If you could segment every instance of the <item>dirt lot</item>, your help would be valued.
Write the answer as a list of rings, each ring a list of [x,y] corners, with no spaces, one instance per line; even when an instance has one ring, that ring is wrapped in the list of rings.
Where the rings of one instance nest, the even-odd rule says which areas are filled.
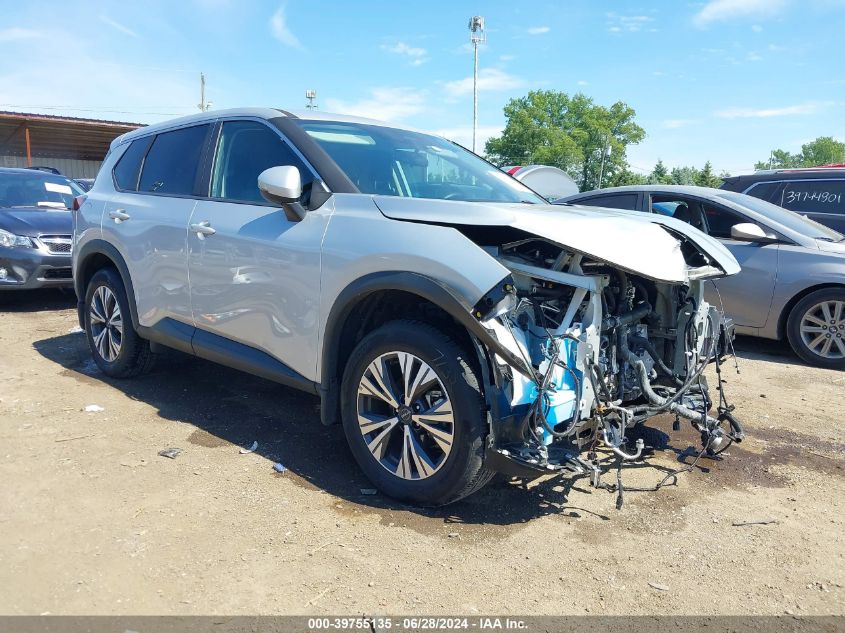
[[[0,614],[512,613],[841,614],[845,603],[845,459],[845,373],[803,367],[783,346],[750,339],[739,341],[741,375],[727,370],[726,380],[751,437],[719,461],[711,461],[657,493],[629,493],[622,511],[615,510],[613,494],[589,489],[588,482],[552,480],[526,486],[499,480],[471,499],[439,511],[422,511],[360,492],[369,486],[349,456],[340,429],[320,426],[315,398],[196,359],[170,358],[149,375],[126,383],[106,380],[92,364],[83,334],[77,333],[73,296],[54,293],[0,296],[0,480]],[[655,483],[666,469],[677,467],[698,439],[686,429],[645,466],[626,474],[627,485]],[[168,446],[184,449],[175,460],[157,455]],[[776,523],[738,526],[733,523],[774,519]],[[281,475],[271,468],[278,460],[289,469]],[[256,454],[239,454],[256,439]],[[104,410],[84,412],[92,404]]]

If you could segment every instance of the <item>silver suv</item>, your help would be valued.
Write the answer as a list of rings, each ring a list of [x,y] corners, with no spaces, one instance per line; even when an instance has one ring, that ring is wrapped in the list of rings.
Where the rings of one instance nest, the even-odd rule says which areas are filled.
[[[638,457],[644,443],[631,441],[633,429],[657,413],[668,412],[690,420],[702,436],[702,452],[718,453],[743,433],[725,401],[715,413],[702,372],[728,334],[720,313],[703,300],[703,280],[739,272],[737,262],[721,244],[685,223],[669,218],[556,207],[479,157],[442,138],[383,123],[315,112],[296,114],[276,109],[240,109],[205,113],[133,131],[115,140],[91,191],[75,214],[73,264],[80,319],[97,365],[109,376],[123,378],[148,370],[164,345],[320,395],[322,423],[342,422],[351,450],[366,475],[386,494],[420,504],[443,504],[462,498],[483,486],[497,472],[526,477],[565,472],[591,475],[598,486],[605,462],[592,452],[597,446],[619,461]]]

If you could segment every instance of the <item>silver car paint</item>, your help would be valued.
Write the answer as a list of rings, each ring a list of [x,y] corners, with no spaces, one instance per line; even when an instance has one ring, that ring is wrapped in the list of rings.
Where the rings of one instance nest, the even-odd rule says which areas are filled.
[[[693,186],[645,185],[601,189],[571,197],[574,202],[587,195],[632,192],[676,194],[698,198],[724,206],[777,235],[783,242],[771,244],[751,244],[728,239],[720,240],[736,257],[743,269],[740,275],[717,280],[718,295],[709,283],[706,300],[718,306],[723,299],[727,315],[734,317],[737,332],[772,339],[782,338],[786,314],[785,310],[797,295],[813,287],[828,284],[845,285],[845,250],[839,245],[822,242],[792,229],[764,215],[720,195],[722,190]],[[626,213],[643,213],[635,211]]]
[[[689,239],[712,257],[722,270],[722,274],[735,274],[740,270],[733,256],[717,241],[687,224],[673,219],[644,216],[640,213],[590,208],[566,207],[564,213],[556,206],[429,200],[383,196],[376,196],[375,201],[384,214],[391,218],[459,225],[508,226],[554,241],[560,245],[655,280],[685,284],[688,280],[688,268],[680,249],[680,242],[660,226],[665,226]]]
[[[579,231],[583,251],[591,256],[602,240],[602,231],[589,230],[591,211],[577,223],[548,222],[550,207],[535,209],[521,205],[488,205],[421,199],[380,199],[381,207],[403,208],[406,217],[392,220],[381,213],[371,195],[338,193],[299,224],[290,226],[282,211],[262,206],[114,191],[110,172],[129,140],[196,123],[236,117],[275,118],[284,114],[272,109],[239,109],[195,115],[133,131],[113,141],[111,153],[80,215],[80,242],[92,239],[97,224],[102,225],[102,237],[119,249],[131,271],[141,325],[151,326],[167,316],[264,350],[316,383],[321,375],[321,346],[328,316],[339,294],[355,280],[372,273],[388,271],[418,272],[434,279],[454,293],[468,310],[492,287],[509,274],[509,270],[453,227],[434,224],[445,213],[453,221],[469,214],[476,224],[517,224],[529,232],[565,243]],[[679,224],[672,228],[693,240],[731,274],[737,265],[719,244],[687,225],[671,220],[635,217],[623,223],[632,232],[659,235],[667,247],[642,270],[643,249],[614,231],[616,251],[623,251],[626,269],[662,278],[656,264],[678,246],[657,225]],[[202,240],[189,230],[189,224],[207,220],[216,232]],[[125,208],[131,220],[117,223],[108,213]],[[619,214],[610,213],[602,226],[610,231]],[[672,258],[672,279],[682,277],[676,258]],[[602,249],[602,254],[611,262],[619,255]],[[327,119],[357,121],[361,119],[330,115]],[[249,234],[261,224],[261,235]],[[323,114],[309,112],[307,117],[320,118]]]

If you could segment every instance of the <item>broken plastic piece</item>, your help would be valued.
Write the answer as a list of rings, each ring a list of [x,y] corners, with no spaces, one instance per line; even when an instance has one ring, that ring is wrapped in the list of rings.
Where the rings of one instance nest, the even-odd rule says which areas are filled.
[[[275,463],[273,467],[273,470],[277,472],[282,473],[286,471],[287,470],[285,466],[283,464],[279,463]]]
[[[104,407],[94,404],[90,404],[85,406],[83,410],[86,412],[101,412],[105,410]]]
[[[258,442],[254,441],[252,445],[251,445],[249,449],[241,448],[240,450],[240,454],[248,454],[254,452],[258,447]]]
[[[171,459],[175,459],[182,452],[182,448],[169,448],[159,451],[158,454],[159,456],[166,457]]]

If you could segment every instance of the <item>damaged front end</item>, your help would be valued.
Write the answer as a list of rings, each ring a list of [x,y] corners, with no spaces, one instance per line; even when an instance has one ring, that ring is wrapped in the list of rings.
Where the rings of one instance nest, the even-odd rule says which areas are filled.
[[[639,458],[644,448],[641,439],[630,445],[629,431],[657,414],[667,413],[687,420],[701,433],[702,453],[716,454],[743,437],[743,431],[724,398],[721,383],[715,415],[709,414],[714,404],[703,373],[709,362],[717,362],[733,334],[719,311],[703,299],[703,280],[724,274],[700,247],[674,234],[686,265],[686,282],[659,280],[566,248],[546,238],[529,236],[484,249],[512,273],[477,302],[472,315],[489,335],[488,348],[496,388],[487,399],[492,413],[486,463],[493,469],[514,476],[530,477],[558,473],[590,474],[596,486],[602,473],[593,450],[604,447],[615,453],[618,463]]]

